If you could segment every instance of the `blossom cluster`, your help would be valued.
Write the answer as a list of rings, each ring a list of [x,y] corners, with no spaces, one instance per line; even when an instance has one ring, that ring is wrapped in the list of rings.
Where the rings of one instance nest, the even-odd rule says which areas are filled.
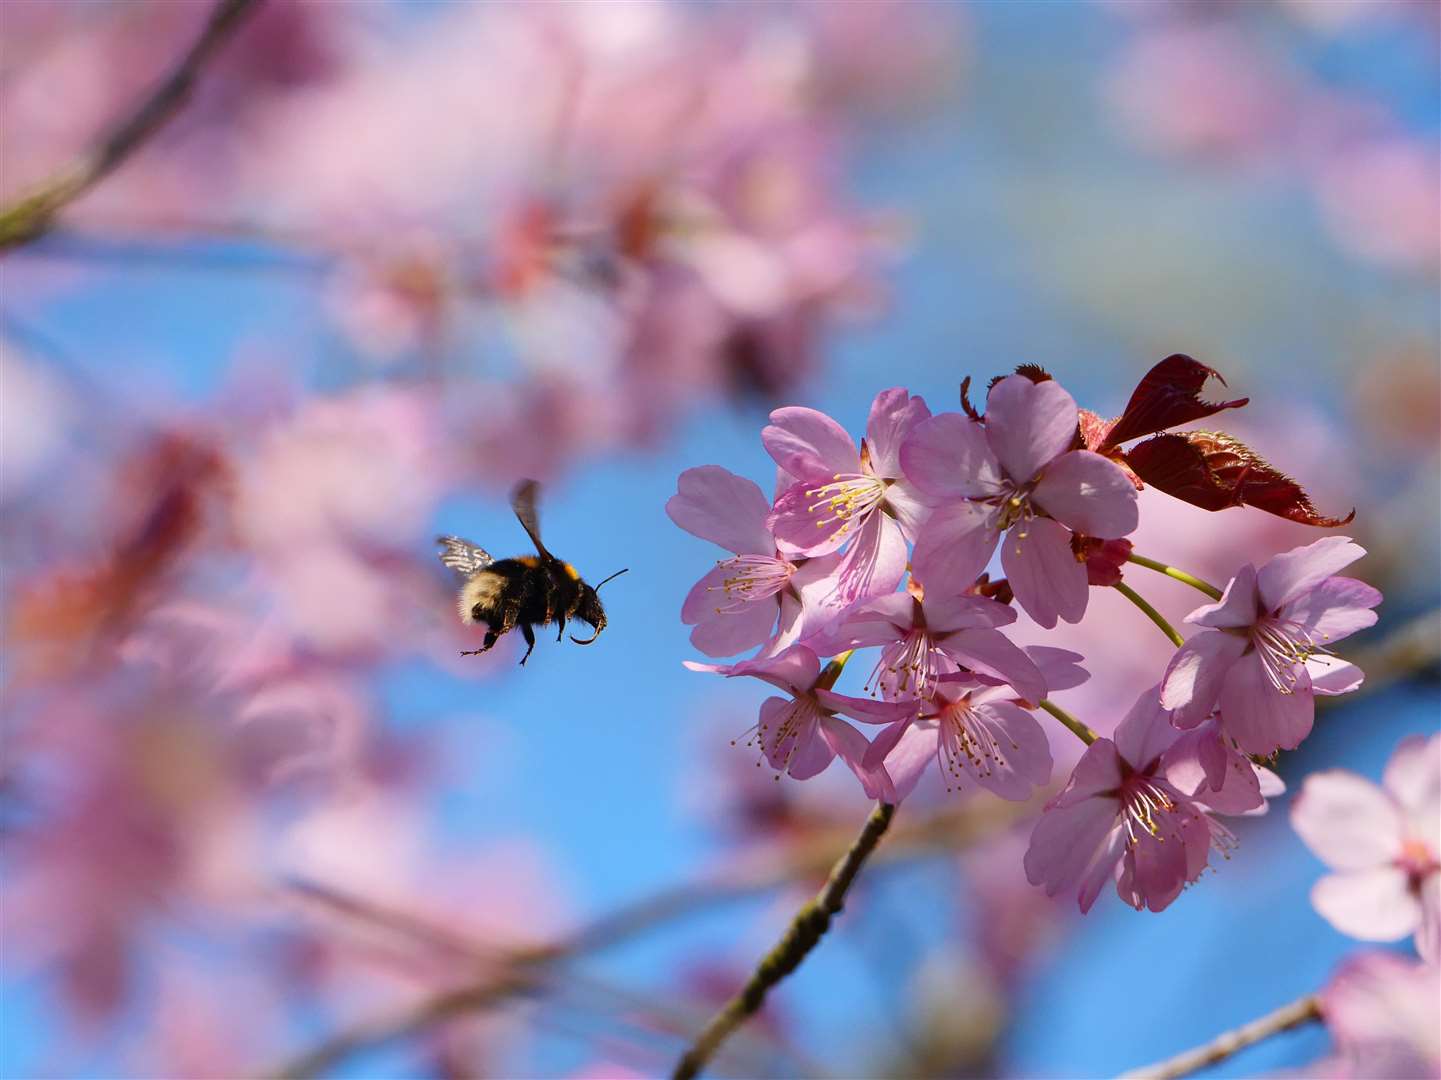
[[[1059,382],[1034,365],[991,381],[982,413],[962,383],[960,411],[933,413],[922,399],[898,387],[877,394],[859,445],[833,418],[810,408],[786,407],[773,411],[761,441],[778,468],[773,494],[715,464],[685,471],[666,510],[676,525],[731,552],[695,584],[681,608],[693,645],[713,661],[687,663],[694,670],[757,678],[782,691],[763,702],[749,742],[777,773],[806,780],[840,758],[871,797],[895,804],[909,796],[933,763],[947,789],[980,787],[1011,801],[1049,795],[1024,858],[1027,877],[1052,895],[1069,891],[1087,911],[1108,881],[1131,906],[1160,911],[1236,840],[1217,816],[1262,813],[1284,786],[1263,761],[1300,745],[1311,730],[1316,697],[1359,687],[1363,674],[1331,651],[1333,643],[1374,623],[1380,592],[1339,572],[1365,554],[1349,537],[1329,536],[1258,565],[1242,564],[1224,590],[1132,552],[1129,539],[1139,524],[1138,491],[1149,485],[1211,511],[1246,504],[1304,524],[1327,527],[1346,523],[1317,513],[1302,488],[1234,438],[1219,432],[1170,429],[1247,403],[1205,401],[1200,393],[1215,371],[1177,354],[1157,364],[1140,382],[1121,416],[1109,421],[1080,407]],[[1008,636],[1022,613],[1043,630],[1083,620],[1092,588],[1119,585],[1179,646],[1108,737],[1101,737],[1048,698],[1089,678],[1079,653],[1046,645],[1019,646]],[[1121,578],[1131,562],[1187,579],[1213,599],[1186,616],[1197,632],[1185,640]],[[1058,793],[1052,786],[1055,761],[1039,712],[1051,713],[1087,745]],[[862,697],[838,692],[836,680],[857,650],[876,649]],[[750,659],[713,662],[754,648]]]

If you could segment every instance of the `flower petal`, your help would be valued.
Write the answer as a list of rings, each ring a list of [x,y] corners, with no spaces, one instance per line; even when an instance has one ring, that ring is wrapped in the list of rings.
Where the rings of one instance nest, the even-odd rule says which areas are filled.
[[[984,597],[964,594],[927,594],[922,606],[926,625],[935,636],[959,629],[1004,626],[1016,622],[1017,614],[1010,606]]]
[[[1111,739],[1101,738],[1089,746],[1075,765],[1064,789],[1048,804],[1055,806],[1073,806],[1085,800],[1104,797],[1110,799],[1119,813],[1119,802],[1115,795],[1123,779],[1123,761]]]
[[[1218,701],[1222,727],[1246,753],[1267,756],[1277,749],[1296,749],[1311,731],[1314,719],[1314,698],[1305,669],[1297,667],[1298,678],[1290,693],[1281,693],[1270,681],[1261,662],[1259,653],[1253,651],[1232,665],[1226,675]]]
[[[1364,682],[1364,675],[1360,668],[1353,664],[1331,656],[1317,655],[1309,658],[1305,665],[1314,693],[1331,696],[1354,691]]]
[[[1441,872],[1433,871],[1422,882],[1420,894],[1421,916],[1416,932],[1415,943],[1418,953],[1428,964],[1436,965],[1441,958]]]
[[[1394,801],[1382,788],[1360,776],[1344,770],[1328,770],[1309,774],[1291,807],[1290,818],[1293,828],[1313,853],[1331,868],[1344,871],[1366,869],[1391,862],[1401,854],[1403,842],[1403,818]]]
[[[895,801],[899,803],[911,794],[930,763],[935,760],[939,729],[935,721],[918,721],[896,725],[877,736],[867,757],[867,764],[876,761],[882,762],[891,785]]]
[[[982,497],[999,493],[1003,480],[999,463],[991,449],[983,424],[956,413],[942,413],[920,422],[910,432],[902,446],[899,458],[905,477],[922,493],[933,498]]]
[[[764,644],[771,638],[779,608],[775,597],[768,597],[749,604],[734,612],[718,612],[713,608],[707,609],[696,619],[690,638],[692,645],[704,655],[715,657],[733,656]],[[707,581],[708,575],[694,588],[701,589]]]
[[[1079,666],[1085,657],[1069,650],[1047,646],[1025,646],[1024,650],[1037,666],[1046,684],[1048,694],[1082,685],[1091,678],[1089,672]]]
[[[991,447],[1007,475],[1017,484],[1029,482],[1041,469],[1070,448],[1077,434],[1078,410],[1074,399],[1054,380],[1037,383],[1022,375],[1013,375],[1002,379],[991,388],[987,399],[986,432]]]
[[[870,744],[862,734],[845,722],[830,716],[822,716],[819,722],[819,735],[834,755],[840,757],[861,783],[866,796],[873,799],[882,797],[888,790],[888,784],[881,771],[867,768],[863,763]]]
[[[1441,806],[1441,733],[1428,738],[1416,735],[1403,739],[1397,746],[1383,773],[1383,786],[1407,812],[1422,812]]]
[[[816,410],[802,407],[786,407],[771,412],[771,424],[762,430],[762,444],[779,467],[803,482],[828,481],[836,474],[858,474],[861,470],[858,450],[850,435],[834,419]]]
[[[930,412],[921,396],[911,396],[904,388],[893,388],[879,393],[873,401],[867,423],[866,438],[872,472],[878,476],[895,479],[903,475],[900,454],[905,439],[917,425],[930,417]]]
[[[1153,686],[1142,692],[1115,730],[1113,738],[1118,752],[1137,771],[1151,773],[1156,772],[1156,764],[1162,755],[1179,737],[1179,733],[1169,722],[1169,718],[1160,701],[1159,687]]]
[[[1049,741],[1044,731],[1030,712],[1008,702],[996,702],[975,708],[971,722],[982,727],[994,741],[993,756],[963,757],[963,763],[968,773],[980,784],[1006,800],[1021,801],[1030,797],[1035,788],[1049,782],[1053,766]]]
[[[767,519],[766,525],[773,533],[777,546],[790,553],[808,556],[817,556],[831,553],[842,547],[852,532],[851,519],[840,515],[817,512],[820,499],[806,483],[799,483],[789,488],[778,497]]]
[[[709,465],[685,470],[679,477],[677,493],[666,502],[666,513],[680,528],[738,554],[774,554],[775,544],[765,523],[771,507],[760,488],[751,480],[738,476],[719,466]]]
[[[988,628],[973,628],[953,632],[937,639],[934,644],[938,650],[967,668],[1002,680],[1013,688],[1020,697],[1034,703],[1045,697],[1047,690],[1043,675],[1031,657],[997,630]]]
[[[1222,598],[1219,602],[1198,607],[1185,617],[1186,622],[1216,629],[1237,629],[1252,626],[1260,615],[1258,594],[1256,587],[1257,570],[1250,564],[1244,564],[1225,588]]]
[[[1366,554],[1365,549],[1346,536],[1327,536],[1308,545],[1273,557],[1258,572],[1258,586],[1264,609],[1269,612],[1278,610],[1321,582]]]
[[[917,535],[912,568],[918,581],[943,591],[959,591],[969,587],[987,566],[1000,534],[991,524],[995,514],[994,509],[981,503],[956,501],[934,509]]]
[[[884,504],[898,523],[907,539],[913,541],[918,537],[934,511],[934,504],[906,480],[899,480],[887,486]]]
[[[1048,808],[1036,822],[1023,862],[1027,877],[1032,884],[1044,887],[1050,897],[1081,883],[1083,875],[1089,880],[1101,868],[1107,874],[1120,857],[1122,848],[1108,842],[1118,830],[1119,801],[1112,798],[1090,798],[1073,805]],[[1082,910],[1090,906],[1082,900]]]
[[[824,689],[815,689],[813,693],[823,708],[831,712],[843,714],[861,722],[875,724],[893,724],[915,714],[915,702],[889,702],[851,696]]]
[[[727,677],[746,676],[758,678],[770,684],[793,693],[804,693],[812,687],[819,675],[820,668],[819,659],[813,651],[803,644],[793,646],[774,656],[743,661],[728,667],[713,668]],[[698,665],[686,663],[694,669],[699,669]]]
[[[1085,563],[1077,561],[1071,547],[1069,530],[1051,519],[1037,518],[1014,526],[1002,541],[1001,556],[1003,569],[1017,600],[1032,619],[1045,629],[1055,628],[1058,617],[1073,624],[1083,617],[1088,602],[1089,588]]]
[[[1050,515],[1076,531],[1104,539],[1115,539],[1132,533],[1138,525],[1137,490],[1120,466],[1109,459],[1087,450],[1076,450],[1064,454],[1046,467],[1034,491],[1034,499]]]
[[[1390,941],[1399,940],[1415,932],[1421,921],[1421,904],[1408,890],[1406,872],[1398,867],[1386,866],[1346,873],[1327,875],[1316,882],[1311,891],[1312,906],[1335,928],[1348,936],[1367,941]]]
[[[1382,593],[1369,585],[1351,578],[1333,576],[1322,581],[1281,607],[1281,617],[1289,621],[1297,621],[1321,646],[1376,624],[1377,614],[1371,610],[1382,601]]]
[[[907,546],[899,526],[894,520],[880,513],[872,513],[845,552],[836,571],[836,598],[839,603],[848,604],[867,597],[886,594],[895,589],[905,574],[907,562]]]
[[[1201,723],[1210,715],[1218,700],[1228,671],[1241,658],[1247,646],[1246,639],[1222,631],[1208,630],[1194,636],[1178,649],[1168,664],[1161,685],[1160,703],[1164,708],[1174,711],[1173,721],[1178,727],[1189,728]]]

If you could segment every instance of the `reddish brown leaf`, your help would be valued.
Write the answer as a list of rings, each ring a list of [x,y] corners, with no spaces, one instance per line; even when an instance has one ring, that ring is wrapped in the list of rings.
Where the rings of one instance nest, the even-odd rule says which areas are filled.
[[[1017,366],[1014,373],[1026,377],[1034,383],[1040,383],[1053,380],[1053,376],[1041,366],[1033,363],[1025,363]],[[1007,376],[1003,375],[997,375],[992,378],[986,387],[988,393],[997,383]]]
[[[1102,440],[1091,448],[1101,450],[1118,446],[1127,441],[1212,415],[1225,409],[1241,407],[1249,402],[1247,398],[1215,403],[1202,400],[1199,395],[1208,380],[1214,378],[1224,386],[1226,381],[1216,371],[1183,354],[1173,354],[1154,366],[1138,384],[1121,416],[1114,421]]]
[[[965,414],[973,421],[980,421],[981,417],[969,399],[969,390],[971,382],[971,376],[967,375],[962,381],[960,388],[960,403]]]
[[[1246,504],[1296,522],[1321,527],[1333,527],[1349,523],[1355,516],[1354,508],[1344,519],[1321,516],[1299,484],[1277,470],[1247,446],[1224,432],[1193,431],[1158,435],[1132,448],[1125,456],[1130,467],[1145,482],[1194,505],[1213,511]]]

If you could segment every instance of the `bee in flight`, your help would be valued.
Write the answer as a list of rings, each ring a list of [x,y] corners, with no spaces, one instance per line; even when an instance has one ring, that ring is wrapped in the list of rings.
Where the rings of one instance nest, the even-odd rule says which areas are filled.
[[[535,546],[537,553],[498,560],[474,543],[455,536],[438,537],[440,561],[464,579],[458,595],[458,609],[462,622],[488,624],[481,649],[463,651],[461,655],[475,655],[490,650],[499,638],[519,625],[528,647],[520,662],[522,667],[535,647],[534,625],[558,624],[557,642],[564,636],[567,620],[578,619],[590,625],[594,631],[588,639],[570,638],[579,645],[593,644],[608,622],[596,589],[583,581],[575,567],[551,554],[541,540],[536,505],[539,486],[535,480],[523,480],[512,492],[510,505]],[[622,573],[624,569],[602,580],[600,586]]]

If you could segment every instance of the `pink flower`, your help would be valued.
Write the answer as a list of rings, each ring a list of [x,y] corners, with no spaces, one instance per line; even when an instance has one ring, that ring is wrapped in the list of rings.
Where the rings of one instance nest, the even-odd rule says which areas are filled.
[[[807,589],[812,591],[833,571],[838,558],[805,559],[785,556],[779,552],[766,523],[771,505],[755,483],[714,465],[689,469],[680,475],[677,494],[666,503],[666,513],[679,527],[735,553],[733,558],[722,560],[693,586],[682,605],[682,622],[694,626],[690,642],[708,656],[731,656],[771,641],[770,651],[780,651],[801,637],[806,609],[802,598]]]
[[[1165,755],[1179,736],[1158,704],[1155,687],[1144,692],[1117,728],[1114,740],[1101,738],[1092,743],[1078,761],[1065,788],[1046,807],[1033,832],[1024,861],[1028,879],[1052,896],[1077,888],[1080,909],[1088,912],[1106,881],[1115,878],[1118,895],[1136,909],[1164,910],[1205,868],[1212,845],[1225,852],[1235,843],[1231,833],[1208,815],[1208,806],[1185,794],[1167,777]]]
[[[1268,768],[1256,765],[1225,736],[1217,717],[1181,734],[1164,755],[1167,779],[1187,795],[1205,804],[1211,810],[1227,814],[1265,814],[1268,799],[1284,794],[1285,786],[1280,777]]]
[[[1367,584],[1333,574],[1362,556],[1365,550],[1346,537],[1332,536],[1275,557],[1258,569],[1246,563],[1228,585],[1221,602],[1195,609],[1185,621],[1213,628],[1190,639],[1172,658],[1162,682],[1162,706],[1174,711],[1174,723],[1185,728],[1197,726],[1219,706],[1223,730],[1245,753],[1267,755],[1278,748],[1295,749],[1310,732],[1314,715],[1314,693],[1339,694],[1356,688],[1364,677],[1358,668],[1329,654],[1328,644],[1373,624],[1381,593]]]
[[[850,542],[836,573],[835,601],[842,607],[863,596],[889,592],[900,582],[907,562],[906,540],[914,537],[929,508],[903,476],[898,458],[903,441],[915,426],[930,415],[923,400],[899,388],[880,392],[873,403],[859,452],[848,434],[830,417],[813,409],[792,407],[775,410],[761,436],[768,454],[797,482],[779,496],[769,521],[781,548],[810,557],[835,552]]]
[[[928,698],[940,676],[965,669],[1011,685],[1027,700],[1038,701],[1047,693],[1046,683],[1033,659],[995,628],[1015,622],[1017,614],[1007,605],[972,595],[922,596],[918,590],[890,594],[865,601],[848,610],[835,627],[818,635],[814,643],[819,651],[829,654],[852,648],[882,646],[881,654],[867,682],[867,689],[880,691],[887,700]]]
[[[905,473],[920,493],[941,504],[933,511],[916,541],[913,563],[915,574],[924,584],[965,589],[986,566],[1003,531],[1010,530],[1002,550],[1002,566],[1019,603],[1036,622],[1049,630],[1059,618],[1076,623],[1084,615],[1089,591],[1086,566],[1072,549],[1072,531],[1104,539],[1118,539],[1134,530],[1138,522],[1135,488],[1119,465],[1092,451],[1074,449],[1079,415],[1075,401],[1054,379],[1038,383],[1023,375],[1011,375],[991,387],[984,421],[949,412],[918,423],[900,452]]]
[[[1311,893],[1314,908],[1342,933],[1366,941],[1396,941],[1414,933],[1419,954],[1434,964],[1441,956],[1441,734],[1426,740],[1417,735],[1401,742],[1387,766],[1381,786],[1346,770],[1331,770],[1309,775],[1291,811],[1292,825],[1313,853],[1336,872],[1318,880]]]
[[[1033,716],[1015,700],[1017,691],[962,673],[951,673],[936,679],[917,716],[910,716],[890,726],[873,740],[864,764],[884,775],[890,784],[882,798],[898,804],[912,792],[928,764],[935,760],[949,792],[968,780],[1007,799],[1021,801],[1050,779],[1052,763],[1048,738]]]
[[[835,676],[823,677],[816,653],[804,645],[793,645],[775,656],[722,666],[686,661],[687,668],[729,676],[753,676],[785,691],[791,699],[773,696],[762,703],[758,723],[746,734],[753,735],[746,745],[758,745],[765,760],[778,771],[800,781],[820,774],[838,754],[858,777],[870,798],[881,798],[883,786],[878,776],[863,764],[869,743],[856,729],[835,716],[840,713],[865,723],[891,724],[909,714],[913,707],[908,703],[883,703],[837,694],[829,688]]]
[[[1434,963],[1419,963],[1390,953],[1372,952],[1353,957],[1344,964],[1321,993],[1321,1012],[1334,1040],[1340,1059],[1335,1075],[1363,1077],[1441,1077],[1441,1031],[1436,1018],[1436,1004],[1441,998],[1441,969]]]

